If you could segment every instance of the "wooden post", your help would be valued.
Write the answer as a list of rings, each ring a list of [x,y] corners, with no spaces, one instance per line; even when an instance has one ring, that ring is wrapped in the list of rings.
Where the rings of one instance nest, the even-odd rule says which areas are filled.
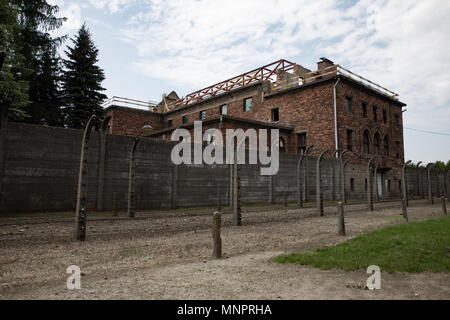
[[[342,236],[345,236],[346,234],[345,228],[344,211],[344,207],[342,201],[338,202],[338,234]]]
[[[322,216],[324,215],[323,208],[323,199],[321,191],[321,168],[320,164],[323,157],[328,151],[328,149],[322,151],[317,160],[316,167],[316,205],[319,215]]]
[[[446,200],[444,196],[441,197],[442,209],[443,215],[447,215]]]
[[[213,215],[212,235],[213,241],[213,257],[217,259],[223,258],[222,257],[222,251],[221,230],[221,213],[219,212],[214,212]]]
[[[407,207],[406,203],[406,199],[404,198],[403,197],[401,201],[402,207],[402,214],[404,218],[406,221],[407,222],[408,222]]]
[[[132,146],[130,154],[129,175],[128,197],[128,206],[127,213],[130,218],[134,218],[135,216],[135,184],[134,180],[135,174],[135,155],[137,146],[139,142],[139,137],[136,137]]]
[[[89,140],[91,134],[91,130],[94,124],[96,118],[94,114],[89,120],[86,126],[83,137],[81,149],[79,174],[76,207],[75,235],[76,240],[81,241],[85,241],[86,233],[87,202],[87,185],[88,183],[87,166],[88,161],[87,160]]]

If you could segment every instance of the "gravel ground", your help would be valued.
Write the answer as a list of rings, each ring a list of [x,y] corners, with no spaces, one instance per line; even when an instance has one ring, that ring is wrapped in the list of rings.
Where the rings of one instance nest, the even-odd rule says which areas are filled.
[[[351,205],[346,208],[346,237],[337,236],[336,207],[325,207],[325,217],[318,217],[314,209],[260,207],[243,210],[243,227],[232,227],[230,214],[223,214],[222,236],[224,259],[212,260],[211,216],[207,214],[177,211],[160,213],[140,213],[137,219],[100,219],[88,221],[87,241],[83,243],[73,241],[74,222],[64,220],[42,223],[42,218],[35,223],[21,217],[16,220],[10,217],[0,221],[0,299],[450,299],[450,273],[424,273],[418,274],[398,273],[390,274],[382,272],[382,289],[374,292],[363,289],[368,276],[364,270],[349,272],[338,270],[325,271],[297,265],[283,265],[270,262],[270,258],[283,253],[303,251],[326,245],[336,244],[365,231],[403,222],[399,202],[375,203],[375,212],[367,212],[364,205]],[[431,206],[422,201],[412,201],[408,213],[411,222],[441,216],[440,205]],[[81,269],[82,290],[67,290],[66,285],[66,267],[77,264]]]

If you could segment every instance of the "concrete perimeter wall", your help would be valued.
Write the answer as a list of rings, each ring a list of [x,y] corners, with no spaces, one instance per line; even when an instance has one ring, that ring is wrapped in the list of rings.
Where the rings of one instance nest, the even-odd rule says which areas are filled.
[[[75,209],[81,144],[83,132],[79,130],[57,128],[15,123],[9,123],[4,141],[4,165],[1,174],[2,184],[0,208],[2,213],[19,212],[68,211]],[[173,142],[141,138],[136,155],[136,168],[135,193],[137,210],[214,205],[218,205],[219,199],[223,206],[228,204],[230,167],[226,165],[187,165],[173,166],[170,157]],[[134,137],[107,135],[104,156],[104,171],[101,173],[100,132],[92,132],[88,154],[88,209],[112,210],[115,203],[119,209],[125,209],[127,205],[128,179],[130,152]],[[276,177],[261,176],[259,165],[240,165],[242,199],[243,203],[296,201],[297,187],[297,156],[280,153],[280,169]],[[364,199],[366,195],[365,189],[366,167],[361,163],[350,163],[346,169],[346,180],[347,198],[352,199]],[[339,187],[340,183],[338,163],[332,159],[324,159],[322,163],[322,191],[325,199],[335,200],[340,199]],[[419,187],[417,187],[417,173],[415,169],[407,169],[407,186],[410,195],[427,195],[428,189],[425,169],[419,174]],[[400,170],[392,170],[383,176],[382,197],[397,197],[399,193]],[[312,157],[307,159],[307,193],[303,199],[315,200],[316,176],[316,159]],[[446,191],[447,184],[443,174],[432,173],[433,192],[435,196]],[[387,180],[391,180],[391,189],[387,190]],[[354,191],[350,186],[350,179],[354,180]],[[98,186],[104,184],[103,193]],[[302,176],[306,167],[302,166]]]

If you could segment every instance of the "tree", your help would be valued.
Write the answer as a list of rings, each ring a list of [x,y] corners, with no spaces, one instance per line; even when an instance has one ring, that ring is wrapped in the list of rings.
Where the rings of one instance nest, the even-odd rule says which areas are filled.
[[[65,70],[63,74],[63,90],[65,109],[66,122],[69,127],[76,128],[84,128],[90,116],[94,114],[101,118],[103,111],[101,104],[106,98],[106,95],[100,92],[106,90],[100,85],[105,78],[103,70],[97,65],[98,59],[98,50],[91,38],[91,34],[84,23],[75,38],[71,40],[73,44],[73,48],[69,47],[66,53],[68,59],[64,61]]]
[[[22,28],[17,21],[19,13],[18,7],[11,4],[10,0],[0,0],[0,51],[4,51],[4,59],[2,68],[0,71],[0,106],[2,109],[2,115],[6,115],[8,111],[16,118],[23,118],[25,114],[22,109],[30,102],[28,98],[28,82],[23,79],[24,76],[28,75],[32,72],[25,67],[25,58],[20,52],[21,46],[20,35]]]
[[[58,6],[48,4],[46,0],[13,0],[19,9],[18,21],[22,27],[21,38],[23,45],[21,49],[21,53],[25,58],[25,66],[29,69],[33,71],[23,79],[29,82],[28,96],[31,102],[24,109],[27,115],[24,122],[57,126],[62,124],[62,104],[59,87],[60,77],[60,59],[57,53],[58,48],[66,37],[52,38],[48,32],[59,28],[66,19],[55,17],[59,10]]]
[[[58,81],[56,72],[58,63],[56,50],[64,38],[52,38],[47,32],[60,27],[65,18],[58,18],[54,15],[59,11],[57,6],[48,4],[46,0],[0,0],[0,50],[5,50],[6,56],[1,76],[0,103],[11,111],[9,115],[11,119],[44,124],[56,124],[47,118],[54,119],[55,105],[58,100]],[[53,63],[53,67],[48,66]],[[53,72],[49,76],[48,72]]]

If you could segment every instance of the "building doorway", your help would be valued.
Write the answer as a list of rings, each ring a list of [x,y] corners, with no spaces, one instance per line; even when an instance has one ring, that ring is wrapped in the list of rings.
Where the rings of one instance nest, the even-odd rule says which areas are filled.
[[[381,173],[377,173],[377,191],[379,196],[382,196],[383,194],[383,174]]]

